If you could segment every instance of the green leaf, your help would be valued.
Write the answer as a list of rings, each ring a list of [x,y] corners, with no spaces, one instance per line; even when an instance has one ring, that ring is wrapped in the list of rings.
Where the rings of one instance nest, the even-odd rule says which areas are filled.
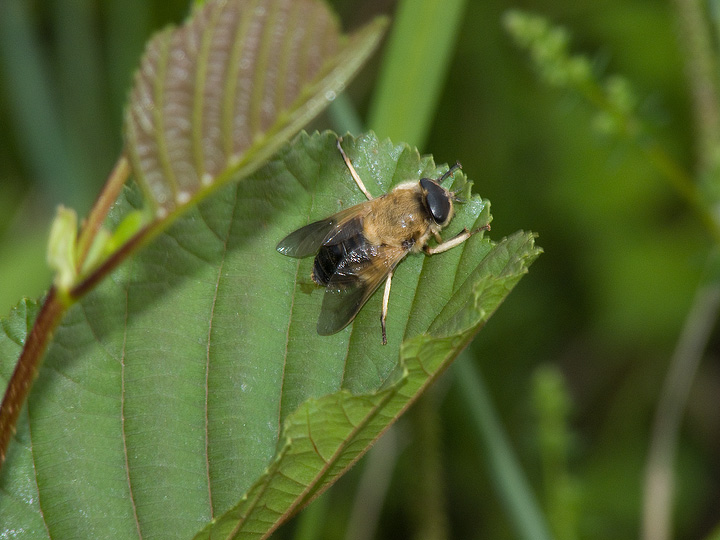
[[[193,14],[182,27],[161,32],[149,43],[136,76],[125,120],[127,147],[137,180],[160,218],[199,200],[228,181],[246,176],[256,169],[295,133],[332,101],[375,48],[388,21],[381,17],[348,37],[341,34],[337,20],[324,2],[317,0],[212,0],[195,7]]]
[[[398,266],[393,283],[388,319],[388,346],[382,346],[379,319],[381,295],[373,296],[350,327],[324,338],[315,332],[323,292],[309,280],[312,258],[297,260],[276,253],[275,244],[291,230],[364,200],[336,148],[335,134],[301,135],[243,182],[227,186],[182,216],[164,233],[69,310],[48,353],[0,475],[0,520],[4,531],[29,530],[32,538],[262,538],[336,479],[449,363],[492,313],[539,252],[530,233],[518,233],[495,244],[478,233],[461,246],[436,256],[411,255]],[[343,145],[369,190],[377,196],[398,182],[423,176],[436,177],[446,170],[410,147],[377,140],[370,134],[354,139],[347,137]],[[443,237],[489,222],[489,203],[470,193],[464,174],[456,173],[454,190],[463,188],[466,199]],[[6,382],[29,324],[16,310],[0,331],[1,375]],[[142,204],[139,194],[128,190],[124,204],[111,217],[119,216]]]

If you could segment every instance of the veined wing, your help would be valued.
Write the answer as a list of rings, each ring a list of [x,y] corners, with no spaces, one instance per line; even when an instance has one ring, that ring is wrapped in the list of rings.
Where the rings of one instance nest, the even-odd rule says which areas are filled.
[[[298,258],[302,258],[316,253],[327,238],[336,235],[346,222],[358,213],[358,207],[362,205],[357,205],[337,213],[329,218],[311,223],[294,231],[281,240],[275,249],[280,253],[287,256]]]
[[[399,262],[407,255],[408,251],[400,247],[364,245],[350,252],[338,266],[337,270],[330,279],[327,285],[317,326],[318,335],[331,335],[345,328],[355,317],[364,304],[383,282]]]

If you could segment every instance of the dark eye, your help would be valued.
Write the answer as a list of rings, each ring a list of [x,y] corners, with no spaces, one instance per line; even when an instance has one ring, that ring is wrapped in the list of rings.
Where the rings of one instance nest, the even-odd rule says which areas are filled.
[[[419,181],[421,186],[426,192],[426,204],[434,220],[437,224],[442,225],[448,220],[451,210],[451,201],[444,189],[430,179],[424,178]]]

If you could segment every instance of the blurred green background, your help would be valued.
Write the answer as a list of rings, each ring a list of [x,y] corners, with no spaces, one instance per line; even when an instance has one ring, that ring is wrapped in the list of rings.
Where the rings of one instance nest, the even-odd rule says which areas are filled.
[[[653,419],[668,367],[713,242],[694,214],[636,148],[593,131],[594,112],[572,93],[548,88],[539,81],[529,61],[503,29],[502,16],[509,7],[540,13],[571,31],[573,51],[588,54],[599,73],[619,73],[631,80],[655,135],[679,164],[692,173],[696,165],[694,131],[674,3],[646,0],[607,0],[599,2],[466,0],[450,64],[434,118],[421,151],[433,154],[439,163],[460,160],[479,193],[493,202],[492,239],[523,229],[537,231],[544,253],[460,361],[471,362],[483,377],[500,418],[548,521],[562,520],[567,531],[553,530],[558,538],[635,538],[640,535],[643,481]],[[146,38],[161,27],[181,21],[188,9],[186,0],[4,0],[0,5],[0,236],[0,313],[6,314],[22,296],[40,297],[51,279],[43,258],[49,223],[59,203],[86,213],[121,151],[121,110]],[[376,538],[517,538],[517,530],[493,484],[485,450],[469,429],[469,414],[451,370],[419,407],[400,421],[388,438],[301,517],[278,532],[277,537],[302,538],[314,518],[323,521],[323,538],[364,538],[356,529],[346,531],[352,510],[366,478],[374,501],[381,498],[383,480],[389,489],[378,519]],[[694,381],[681,430],[677,456],[673,538],[706,538],[720,522],[720,368],[715,335]],[[560,444],[561,461],[550,475],[543,457],[535,392],[547,366],[558,368],[563,376],[552,396],[568,395],[568,439]],[[356,27],[378,13],[394,13],[394,1],[359,2],[344,0],[334,3],[347,30]],[[382,56],[378,54],[347,92],[365,120]],[[313,125],[319,129],[336,128],[328,115]],[[431,515],[440,528],[435,533],[422,523]],[[370,468],[372,459],[386,467]]]

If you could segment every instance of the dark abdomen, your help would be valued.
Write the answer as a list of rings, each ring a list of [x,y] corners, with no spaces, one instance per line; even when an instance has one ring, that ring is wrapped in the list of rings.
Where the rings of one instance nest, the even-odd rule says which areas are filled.
[[[359,249],[367,246],[367,242],[362,232],[346,238],[336,243],[332,243],[321,246],[319,251],[315,258],[312,277],[315,282],[321,285],[325,286],[329,283],[330,279],[337,271],[339,265],[347,258],[350,253],[361,253],[365,250]]]

